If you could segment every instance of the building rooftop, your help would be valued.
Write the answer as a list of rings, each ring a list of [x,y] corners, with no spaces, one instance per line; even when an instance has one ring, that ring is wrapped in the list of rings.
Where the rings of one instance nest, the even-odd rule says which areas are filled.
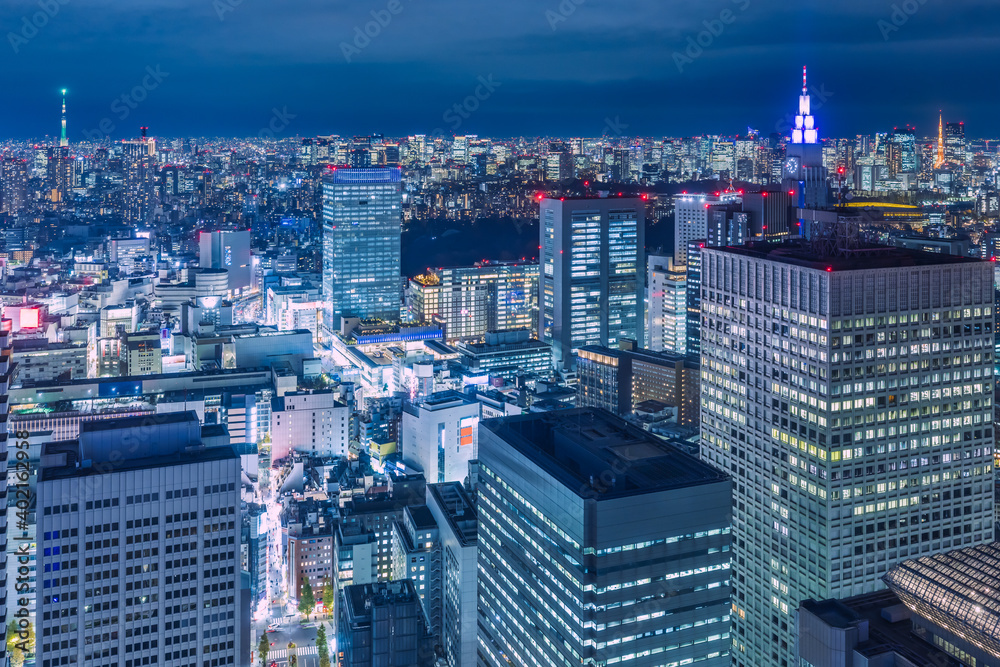
[[[509,444],[565,486],[583,496],[604,499],[675,489],[724,481],[729,478],[723,473],[646,432],[603,410],[592,408],[577,408],[544,413],[534,413],[483,421],[482,425]]]
[[[982,645],[1000,661],[1000,542],[994,542],[905,561],[888,572],[883,578],[887,586],[917,615],[933,618],[935,623],[946,623],[949,630],[973,644]]]
[[[343,594],[347,604],[347,611],[352,622],[357,623],[370,622],[373,607],[392,605],[402,603],[411,603],[419,600],[416,593],[412,579],[402,579],[395,581],[349,585],[343,589]]]
[[[129,459],[117,462],[77,467],[71,465],[47,467],[42,468],[39,475],[39,482],[78,477],[82,477],[172,466],[186,465],[231,459],[240,460],[232,446],[219,446],[190,449],[163,456],[158,456]],[[78,441],[63,441],[54,443],[62,451],[67,447],[78,446]]]
[[[802,607],[834,628],[845,629],[857,624],[868,623],[868,639],[857,644],[853,649],[855,653],[870,660],[870,664],[901,664],[898,660],[894,663],[878,660],[878,656],[896,655],[906,660],[905,664],[917,667],[960,667],[961,663],[933,645],[926,642],[914,633],[910,615],[891,591],[883,590],[840,600],[804,601]]]
[[[431,529],[436,528],[436,523],[432,514],[428,508],[423,504],[418,506],[411,506],[407,507],[415,528],[418,529]]]
[[[461,484],[457,482],[427,485],[427,489],[437,504],[442,510],[451,528],[464,546],[470,546],[477,543],[478,525],[477,516],[470,499]]]
[[[721,251],[733,254],[783,263],[817,270],[836,271],[848,271],[887,268],[897,268],[966,263],[984,263],[981,259],[929,252],[914,249],[891,246],[865,246],[853,255],[828,257],[819,256],[808,244],[787,241],[770,243],[754,243],[743,246],[728,246],[704,249]]]

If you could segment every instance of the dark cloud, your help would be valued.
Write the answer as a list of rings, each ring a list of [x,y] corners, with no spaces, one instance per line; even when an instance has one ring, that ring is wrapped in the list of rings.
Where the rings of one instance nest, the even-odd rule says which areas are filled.
[[[713,0],[706,2],[638,0],[508,0],[497,2],[437,0],[333,0],[7,0],[0,9],[0,81],[6,94],[0,109],[0,135],[35,138],[58,129],[58,88],[70,88],[70,129],[74,139],[109,117],[119,139],[148,124],[159,135],[250,135],[267,126],[275,108],[295,115],[284,131],[287,135],[426,132],[455,129],[447,110],[475,92],[479,77],[492,75],[500,85],[456,130],[487,135],[599,135],[610,118],[619,118],[629,134],[672,135],[738,132],[751,125],[769,133],[795,105],[800,66],[808,63],[812,83],[829,94],[817,116],[824,136],[875,132],[909,121],[923,133],[935,130],[938,107],[950,118],[965,120],[972,137],[1000,134],[994,111],[999,94],[991,64],[1000,55],[999,16],[992,3],[975,0],[780,2],[773,0]],[[123,117],[120,97],[143,85],[147,67],[158,66],[168,75]],[[354,46],[355,31],[380,18],[385,24],[363,49]],[[714,31],[697,57],[678,58],[701,31]],[[42,11],[46,24],[26,39],[23,24]]]

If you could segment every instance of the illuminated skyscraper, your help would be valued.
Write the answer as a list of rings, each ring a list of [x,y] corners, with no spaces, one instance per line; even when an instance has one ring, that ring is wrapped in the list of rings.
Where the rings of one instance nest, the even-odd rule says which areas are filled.
[[[338,168],[329,170],[323,181],[323,274],[324,326],[327,332],[337,331],[342,317],[396,321],[400,318],[402,290],[400,271],[402,194],[400,168]]]
[[[616,665],[632,667],[661,667],[665,665],[730,666],[729,477],[670,446],[662,440],[600,409],[584,408],[487,420],[480,429],[478,504],[479,604],[479,664],[493,667],[516,665]]]
[[[0,212],[11,214],[17,213],[24,209],[26,205],[28,169],[26,160],[18,158],[5,158],[0,164]]]
[[[575,350],[585,345],[615,345],[623,338],[635,339],[642,346],[644,323],[644,247],[645,201],[634,198],[567,197],[559,199],[546,198],[540,201],[541,271],[539,298],[542,310],[540,326],[543,340],[553,345],[554,359],[560,368],[567,369],[573,366]]]
[[[943,113],[939,111],[939,128],[937,146],[937,157],[934,164],[934,168],[939,168],[944,165],[945,161],[944,139],[943,126]]]
[[[682,355],[686,354],[687,316],[687,279],[685,266],[675,266],[671,257],[656,256],[650,255],[648,259],[648,277],[649,295],[648,318],[648,346],[650,350]]]
[[[958,166],[964,166],[966,159],[965,130],[963,122],[948,122],[944,128],[944,139],[945,161],[950,164]]]
[[[141,127],[141,138],[122,141],[122,152],[124,168],[124,184],[122,196],[123,218],[128,224],[144,224],[149,223],[155,204],[156,158],[155,140],[147,137],[147,127]]]
[[[48,199],[54,206],[59,207],[65,205],[70,191],[72,174],[72,161],[68,147],[54,146],[47,149],[46,188],[48,192]]]
[[[895,128],[890,137],[890,147],[892,151],[892,158],[890,164],[896,173],[903,173],[916,174],[918,170],[918,164],[915,135],[915,129],[909,125],[902,128]]]
[[[62,89],[62,104],[61,127],[60,147],[68,147],[67,128],[66,105],[66,89]]]
[[[825,259],[798,245],[787,243],[737,248],[704,248],[702,283],[702,458],[733,475],[733,664],[739,667],[788,667],[794,663],[796,609],[803,600],[847,597],[883,589],[882,576],[894,565],[909,558],[993,539],[993,290],[992,263],[898,248]]]

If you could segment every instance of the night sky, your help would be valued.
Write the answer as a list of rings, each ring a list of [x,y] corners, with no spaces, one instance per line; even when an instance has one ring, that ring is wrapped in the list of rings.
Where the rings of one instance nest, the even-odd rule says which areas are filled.
[[[906,123],[916,124],[920,136],[936,132],[937,108],[944,108],[945,120],[964,120],[969,137],[1000,136],[996,64],[1000,55],[1000,14],[995,0],[838,0],[834,1],[720,0],[685,2],[662,0],[306,0],[60,0],[2,0],[0,137],[39,138],[59,131],[59,88],[68,87],[70,140],[79,141],[105,119],[114,139],[132,136],[144,124],[157,136],[248,136],[270,127],[276,136],[433,133],[508,136],[689,135],[706,133],[733,134],[754,126],[766,134],[785,126],[784,115],[794,109],[802,64],[809,67],[816,114],[822,137],[882,131]],[[367,25],[374,38],[354,40]],[[702,52],[688,46],[701,32]],[[25,27],[33,15],[42,28]]]

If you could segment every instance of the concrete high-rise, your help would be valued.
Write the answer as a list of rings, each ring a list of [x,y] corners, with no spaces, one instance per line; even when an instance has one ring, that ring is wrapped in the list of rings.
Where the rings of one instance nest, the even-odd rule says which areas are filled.
[[[730,665],[730,481],[726,475],[600,409],[577,409],[509,417],[483,422],[480,435],[480,482],[478,487],[479,545],[479,664],[494,667],[511,665],[626,665],[637,667],[690,664],[717,666]]]
[[[480,403],[464,394],[454,391],[443,391],[432,394],[423,400],[407,403],[404,407],[401,425],[401,440],[403,460],[423,473],[426,480],[431,483],[464,482],[468,475],[468,462],[477,458],[478,427],[480,416]]]
[[[132,225],[142,225],[150,222],[155,205],[155,185],[157,174],[157,166],[155,140],[146,136],[147,128],[142,127],[140,139],[123,141],[122,146],[124,173],[124,185],[122,193],[122,214],[125,222]]]
[[[323,269],[324,329],[328,332],[337,331],[342,317],[357,317],[363,319],[399,320],[402,300],[402,285],[400,274],[402,195],[400,168],[336,168],[329,171],[323,179]]]
[[[878,590],[888,569],[905,559],[993,538],[992,418],[994,298],[992,263],[965,258],[903,249],[846,250],[835,257],[823,257],[809,247],[785,243],[702,250],[702,458],[733,475],[733,653],[736,666],[787,667],[794,663],[794,613],[803,600],[847,597]]]
[[[726,192],[713,195],[684,193],[675,197],[674,206],[674,262],[678,264],[685,264],[687,260],[688,245],[691,241],[708,238],[709,218],[713,207],[723,206],[741,203],[741,195],[737,192]]]
[[[248,611],[241,601],[240,458],[229,445],[224,429],[201,426],[194,412],[89,422],[82,425],[79,440],[44,444],[37,488],[37,650],[43,664],[188,666],[196,664],[235,665],[249,664]]]
[[[686,266],[674,266],[672,257],[652,255],[648,259],[648,295],[647,333],[649,349],[659,352],[664,351],[682,355],[686,353],[687,319],[687,285]]]
[[[0,213],[15,214],[23,211],[27,204],[27,192],[28,172],[26,160],[17,158],[4,158],[0,163]]]
[[[641,346],[644,332],[644,246],[645,202],[639,198],[591,197],[543,198],[540,203],[541,271],[538,300],[541,305],[540,332],[542,340],[553,345],[554,360],[560,369],[572,368],[575,350],[585,345],[615,345],[623,338],[635,339]]]

